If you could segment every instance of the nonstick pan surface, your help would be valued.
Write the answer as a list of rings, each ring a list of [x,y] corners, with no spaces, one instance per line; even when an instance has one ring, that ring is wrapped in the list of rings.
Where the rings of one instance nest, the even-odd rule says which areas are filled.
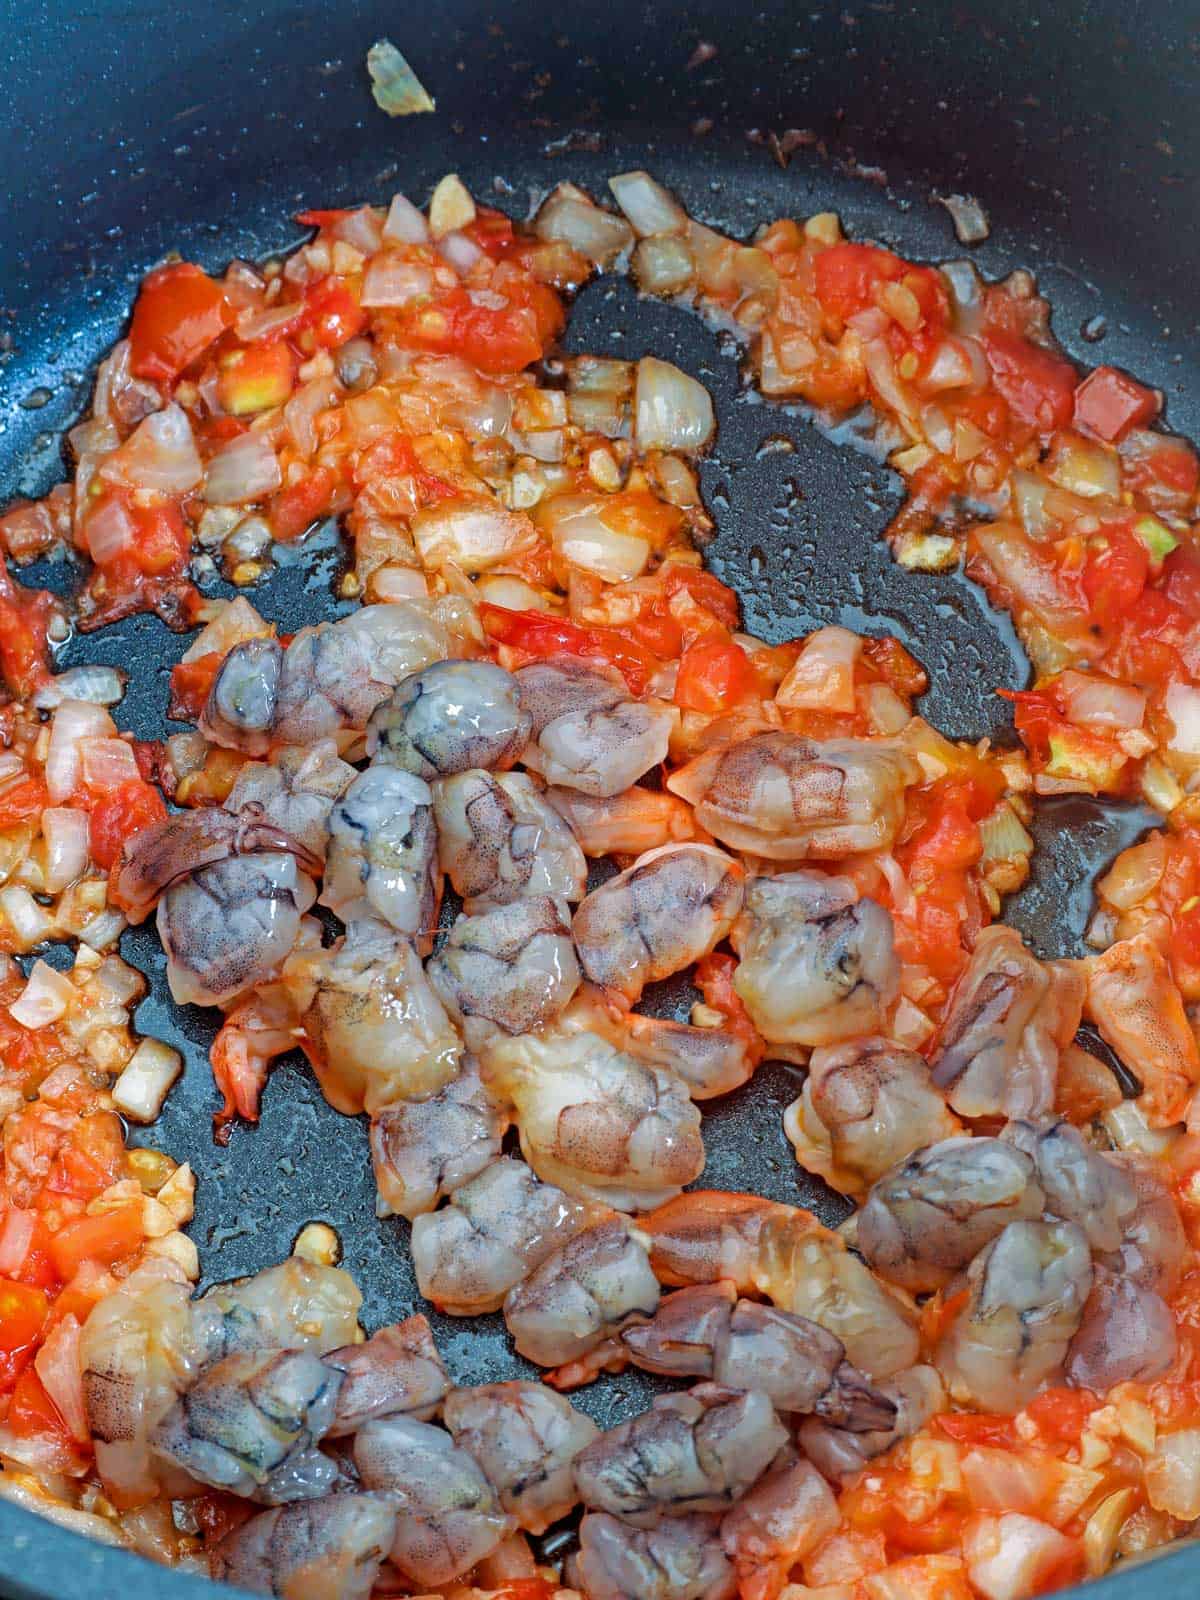
[[[0,123],[0,500],[43,493],[63,471],[59,435],[84,409],[96,360],[118,335],[139,276],[171,248],[212,268],[286,249],[303,235],[288,218],[301,207],[383,200],[399,187],[420,200],[451,169],[479,196],[522,216],[556,182],[569,178],[603,196],[608,174],[643,165],[680,194],[691,213],[739,236],[775,216],[836,209],[849,232],[934,261],[965,254],[934,194],[974,193],[989,212],[992,236],[972,256],[988,276],[1029,265],[1053,303],[1056,334],[1077,360],[1123,365],[1166,392],[1171,427],[1200,435],[1197,263],[1200,258],[1200,103],[1194,38],[1183,5],[1057,5],[903,4],[633,5],[495,8],[454,0],[429,8],[221,0],[171,13],[127,0],[98,0],[86,7],[4,0],[6,68]],[[998,687],[1023,687],[1028,669],[1010,626],[960,577],[913,576],[896,569],[878,536],[900,498],[899,481],[864,454],[825,437],[798,411],[752,403],[733,359],[698,321],[606,278],[579,296],[566,345],[632,359],[652,351],[690,369],[713,390],[721,432],[701,479],[719,531],[708,556],[742,597],[749,630],[775,640],[836,620],[865,633],[897,632],[931,673],[923,712],[952,737],[1012,736]],[[417,1306],[404,1222],[375,1220],[365,1122],[331,1112],[298,1056],[273,1071],[258,1127],[238,1126],[224,1149],[211,1142],[210,1012],[170,1004],[153,931],[128,933],[121,950],[152,982],[136,1023],[184,1051],[187,1072],[146,1139],[193,1163],[200,1178],[194,1227],[206,1284],[285,1257],[300,1227],[318,1218],[336,1226],[371,1328]],[[1042,955],[1076,955],[1094,877],[1152,819],[1138,808],[1042,802],[1034,878],[1005,912]],[[756,1191],[840,1220],[846,1205],[797,1168],[780,1121],[797,1088],[791,1068],[767,1064],[746,1089],[706,1108],[707,1186]],[[19,1597],[203,1596],[203,1584],[87,1543],[0,1501],[0,1593]],[[168,673],[186,641],[141,616],[68,645],[63,663],[111,661],[132,674],[117,720],[143,737],[162,735]],[[336,542],[283,568],[252,598],[287,630],[335,614]],[[523,1374],[499,1320],[434,1318],[436,1338],[456,1378],[467,1384]],[[438,102],[437,115],[390,121],[371,102],[363,61],[379,36],[399,43]],[[1200,1549],[1131,1570],[1088,1592],[1128,1600],[1200,1588]],[[604,1426],[645,1407],[655,1380],[628,1374],[603,1379],[577,1399]],[[792,128],[805,135],[784,165],[770,143]],[[688,996],[664,985],[656,1008],[670,1015]],[[62,586],[64,569],[44,568],[28,579]]]

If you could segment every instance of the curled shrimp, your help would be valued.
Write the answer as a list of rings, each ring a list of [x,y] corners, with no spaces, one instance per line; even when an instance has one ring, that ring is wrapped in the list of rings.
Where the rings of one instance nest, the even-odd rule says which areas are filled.
[[[362,1297],[348,1271],[294,1256],[252,1275],[214,1286],[192,1304],[194,1328],[209,1362],[242,1351],[308,1349],[323,1355],[355,1342]]]
[[[513,1381],[455,1390],[445,1402],[445,1422],[454,1439],[481,1466],[504,1508],[525,1531],[538,1535],[573,1509],[578,1500],[572,1468],[577,1454],[599,1436],[595,1423],[542,1383]]]
[[[895,1407],[895,1416],[889,1427],[867,1432],[853,1432],[813,1417],[803,1420],[797,1431],[797,1442],[811,1462],[833,1482],[846,1482],[856,1476],[870,1460],[886,1451],[899,1441],[912,1436],[935,1415],[950,1408],[940,1375],[933,1366],[917,1365],[879,1382],[876,1387]]]
[[[695,1514],[666,1517],[652,1527],[640,1528],[607,1513],[590,1513],[582,1519],[579,1530],[579,1549],[569,1569],[569,1577],[593,1600],[729,1600],[735,1591],[736,1574],[721,1545],[719,1516]]]
[[[724,852],[704,844],[667,845],[651,852],[589,894],[575,913],[572,930],[582,969],[610,998],[629,1007],[637,1002],[646,984],[671,976],[708,953],[728,933],[742,905],[745,870]]]
[[[234,815],[253,815],[255,806],[263,822],[279,828],[319,859],[324,857],[327,839],[327,823],[332,807],[356,776],[354,768],[340,759],[334,740],[323,740],[310,747],[284,747],[274,752],[270,762],[247,761],[241,768],[223,808]]]
[[[440,895],[436,832],[429,788],[421,779],[399,769],[375,765],[358,775],[330,811],[325,876],[321,899],[346,925],[362,918],[378,918],[415,943],[421,955],[430,951]]]
[[[931,1082],[928,1065],[922,1056],[879,1037],[866,1037],[813,1051],[802,1093],[786,1111],[783,1125],[801,1166],[818,1175],[840,1192],[859,1197],[891,1167],[920,1147],[954,1136],[961,1126]]]
[[[728,1093],[750,1079],[761,1057],[744,1031],[723,1025],[701,1026],[624,1011],[615,1006],[592,1005],[588,1009],[586,1026],[640,1062],[675,1075],[684,1083],[692,1099],[701,1100]]]
[[[1138,1102],[1152,1127],[1167,1127],[1183,1118],[1200,1077],[1200,1053],[1180,996],[1163,954],[1146,934],[1131,939],[1118,942],[1088,961],[1086,1013],[1109,1046],[1136,1073],[1143,1087]]]
[[[728,846],[775,861],[825,860],[892,846],[903,818],[905,789],[920,780],[920,766],[897,739],[841,739],[818,742],[784,730],[769,730],[701,754],[669,777],[667,788],[693,805],[697,823]]]
[[[289,1600],[311,1600],[314,1595],[337,1595],[339,1600],[368,1600],[395,1535],[396,1504],[383,1494],[341,1493],[264,1511],[223,1537],[213,1551],[213,1576],[237,1588]]]
[[[584,853],[589,857],[638,856],[663,846],[697,840],[698,834],[691,806],[673,794],[635,786],[611,796],[595,797],[570,788],[550,787],[544,797],[567,822]]]
[[[1078,1130],[1064,1120],[1039,1121],[1013,1121],[1003,1130],[1003,1140],[1024,1152],[1033,1162],[1045,1201],[1045,1209],[1058,1218],[1077,1223],[1083,1230],[1093,1251],[1117,1252],[1138,1204],[1138,1194],[1132,1179],[1120,1162],[1090,1147]]]
[[[759,1034],[772,1044],[812,1047],[831,1044],[876,1030],[899,987],[899,966],[894,951],[891,915],[871,898],[861,898],[851,881],[808,870],[752,880],[747,889],[744,912],[734,925],[731,939],[740,961],[732,982]]]
[[[377,1192],[376,1211],[379,1216],[402,1215],[410,1220],[435,1208],[439,1201],[475,1177],[498,1158],[509,1117],[481,1080],[476,1057],[465,1056],[457,1074],[440,1090],[423,1101],[397,1101],[379,1110],[371,1120],[370,1143]]]
[[[219,1135],[236,1114],[249,1121],[258,1121],[260,1099],[272,1061],[299,1045],[299,1027],[294,1011],[283,987],[277,983],[256,987],[228,1013],[210,1048],[210,1062],[216,1084],[225,1100],[213,1118]]]
[[[402,1414],[422,1422],[434,1416],[451,1388],[451,1380],[433,1340],[428,1319],[418,1314],[384,1327],[362,1343],[353,1343],[327,1353],[323,1363],[341,1374],[332,1421],[326,1431],[331,1438],[353,1434],[368,1420]]]
[[[741,1600],[776,1600],[785,1587],[791,1570],[839,1527],[840,1515],[833,1493],[817,1468],[802,1458],[771,1471],[743,1497],[723,1521],[720,1534],[722,1547],[737,1568]]]
[[[531,740],[521,756],[523,764],[550,783],[600,798],[619,794],[664,760],[678,713],[668,706],[632,700],[618,672],[607,673],[568,657],[523,667],[516,674],[522,708],[531,718]]]
[[[1007,927],[993,924],[979,935],[971,960],[955,988],[931,1060],[933,1082],[946,1092],[952,1108],[964,1117],[1039,1117],[1053,1110],[1060,1057],[1071,1046],[1083,1012],[1084,982],[1080,965],[1069,962],[1041,963],[1026,949],[1018,933]]]
[[[517,684],[510,673],[488,661],[450,660],[437,662],[407,678],[372,713],[368,727],[368,750],[376,764],[397,767],[427,781],[468,769],[506,766],[519,756],[529,736],[531,720],[519,703]]]
[[[556,902],[548,896],[531,897],[478,914],[458,918],[438,953],[426,964],[429,980],[462,1030],[468,1046],[481,1048],[498,1030],[510,1035],[527,1033],[553,1020],[570,1000],[581,980],[569,929]]]
[[[583,854],[560,814],[548,805],[530,776],[520,773],[491,774],[478,768],[437,781],[434,787],[434,807],[441,865],[470,915],[527,897],[545,895],[564,902],[579,901],[583,896],[587,870]]]

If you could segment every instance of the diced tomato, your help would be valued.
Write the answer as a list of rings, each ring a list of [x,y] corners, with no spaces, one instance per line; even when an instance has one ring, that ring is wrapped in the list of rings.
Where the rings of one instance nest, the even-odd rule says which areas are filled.
[[[10,691],[19,699],[27,699],[48,675],[47,626],[58,605],[48,591],[27,589],[13,580],[4,562],[0,558],[0,673]]]
[[[320,229],[333,226],[354,213],[348,208],[313,208],[295,214],[295,221],[301,225]]]
[[[1200,560],[1194,552],[1181,545],[1168,555],[1163,565],[1161,588],[1168,598],[1193,618],[1200,617]]]
[[[31,818],[38,817],[50,803],[46,786],[41,779],[28,775],[12,788],[0,795],[0,830],[10,829]]]
[[[503,308],[477,304],[466,289],[458,288],[409,312],[400,322],[404,338],[418,347],[442,353],[460,355],[483,372],[495,375],[518,372],[542,356],[547,345],[562,327],[562,305],[552,290],[524,276],[506,281]]]
[[[1200,978],[1200,903],[1178,913],[1173,920],[1169,950],[1172,971],[1186,998],[1190,998],[1195,992]]]
[[[1016,417],[1021,421],[1044,432],[1065,427],[1072,419],[1076,384],[1075,370],[1065,358],[1016,334],[996,330],[983,334],[983,343],[996,388]]]
[[[157,790],[141,779],[132,779],[102,797],[91,810],[89,826],[90,854],[97,865],[108,871],[114,865],[126,840],[146,828],[164,820],[167,814],[165,803]]]
[[[1145,494],[1153,500],[1158,492],[1166,491],[1166,497],[1172,501],[1193,496],[1200,487],[1200,459],[1187,441],[1174,435],[1157,433],[1153,430],[1134,430],[1122,441],[1120,449],[1123,479],[1126,487]]]
[[[1138,600],[1146,586],[1150,569],[1150,558],[1145,546],[1127,527],[1115,525],[1105,530],[1100,547],[1090,554],[1083,570],[1082,582],[1093,620],[1107,626],[1120,619]]]
[[[891,252],[874,246],[847,242],[838,244],[820,252],[815,261],[815,286],[817,296],[825,312],[841,322],[871,306],[876,285],[882,282],[898,280],[907,270],[905,263]]]
[[[864,641],[863,654],[865,658],[885,682],[899,695],[908,698],[921,694],[928,688],[928,676],[925,670],[899,640],[889,635]]]
[[[317,466],[303,479],[279,492],[271,502],[270,520],[277,541],[288,542],[300,536],[316,521],[329,513],[337,488],[337,478],[332,469],[325,466]]]
[[[225,411],[236,418],[283,405],[292,393],[296,375],[296,358],[285,341],[258,343],[231,351],[220,359],[217,386],[218,400]]]
[[[1130,428],[1145,424],[1157,414],[1160,400],[1156,394],[1117,369],[1109,366],[1102,366],[1095,369],[1077,388],[1074,399],[1074,421],[1107,442],[1117,442]]]
[[[195,723],[199,718],[224,658],[219,652],[209,652],[191,661],[181,661],[172,668],[170,676],[170,701],[167,714],[170,719]]]
[[[135,530],[135,539],[129,553],[139,570],[148,576],[161,576],[184,570],[190,553],[190,535],[179,504],[170,501],[154,507],[130,507]]]
[[[559,1586],[539,1577],[503,1581],[493,1593],[493,1600],[551,1600],[561,1590]]]
[[[475,218],[464,231],[473,242],[494,260],[500,260],[512,254],[520,242],[515,235],[511,219],[501,211],[488,207],[478,206]]]
[[[631,693],[637,695],[643,692],[650,677],[660,664],[647,650],[616,628],[600,626],[583,627],[561,617],[538,611],[516,611],[484,602],[479,607],[480,619],[485,630],[492,639],[513,649],[527,661],[569,655],[615,667],[625,679]]]
[[[674,699],[681,708],[718,716],[729,710],[754,689],[755,678],[745,651],[734,642],[702,641],[686,649],[679,662]]]
[[[341,345],[361,332],[369,318],[344,280],[330,275],[309,287],[304,295],[305,309],[302,328],[297,341],[306,350],[331,349]]]
[[[1099,1397],[1088,1389],[1047,1388],[1026,1405],[1025,1410],[1042,1432],[1050,1439],[1077,1446],[1084,1428],[1090,1416],[1102,1403]]]
[[[84,1262],[90,1261],[110,1265],[131,1255],[140,1248],[144,1240],[140,1209],[137,1205],[123,1205],[116,1209],[93,1216],[83,1216],[67,1223],[52,1236],[49,1247],[50,1257],[61,1280],[69,1281]]]
[[[462,492],[458,486],[424,470],[420,465],[410,437],[396,430],[383,435],[359,456],[354,468],[355,485],[369,487],[383,478],[399,476],[412,479],[420,504],[427,505],[458,496]]]
[[[982,806],[986,812],[985,787],[972,781],[944,780],[922,798],[927,817],[911,837],[896,849],[896,857],[913,891],[912,908],[896,918],[897,940],[903,959],[922,963],[944,984],[952,983],[961,971],[974,936],[984,918],[968,873],[981,857],[983,847],[976,817]]]
[[[234,313],[220,285],[193,263],[181,262],[152,271],[143,282],[134,309],[130,332],[130,368],[135,377],[171,384],[231,325]]]
[[[10,1389],[23,1369],[33,1359],[47,1316],[50,1301],[42,1289],[0,1277],[0,1393]]]
[[[685,591],[695,603],[705,608],[731,632],[740,628],[740,606],[736,593],[706,569],[677,562],[666,562],[661,570],[663,588],[668,599],[681,591]]]
[[[37,1442],[39,1463],[47,1470],[61,1472],[76,1476],[86,1469],[88,1457],[73,1436],[57,1407],[51,1399],[31,1364],[19,1376],[14,1387],[6,1419],[7,1427],[18,1439]]]
[[[963,1444],[999,1447],[1017,1446],[1018,1440],[1011,1415],[963,1412],[939,1414],[933,1421],[938,1430],[954,1441]]]

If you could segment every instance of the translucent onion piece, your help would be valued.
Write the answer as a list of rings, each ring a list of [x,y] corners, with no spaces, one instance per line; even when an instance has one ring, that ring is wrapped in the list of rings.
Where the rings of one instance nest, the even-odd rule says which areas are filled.
[[[54,713],[45,767],[45,776],[50,799],[56,803],[64,802],[72,795],[80,779],[80,742],[86,739],[107,739],[115,736],[116,730],[111,718],[103,707],[82,701],[64,700]]]
[[[372,87],[372,95],[379,108],[392,117],[433,112],[437,104],[421,83],[401,52],[390,40],[380,39],[367,51],[366,64]]]
[[[89,857],[89,820],[87,812],[77,808],[48,807],[42,812],[41,829],[45,847],[44,890],[51,894],[57,893],[79,878],[86,870]]]
[[[282,474],[273,444],[265,434],[250,432],[233,439],[210,461],[205,478],[204,497],[210,504],[233,505],[254,502],[272,493],[282,486]]]
[[[620,207],[637,233],[642,236],[684,233],[688,226],[688,219],[683,209],[669,192],[641,169],[609,178],[609,185]]]
[[[76,992],[70,980],[39,958],[34,963],[22,994],[8,1009],[12,1018],[24,1027],[33,1030],[38,1030],[59,1020],[68,1010]]]
[[[713,436],[715,422],[711,398],[702,384],[671,364],[646,356],[638,363],[635,408],[635,436],[639,449],[698,450]]]

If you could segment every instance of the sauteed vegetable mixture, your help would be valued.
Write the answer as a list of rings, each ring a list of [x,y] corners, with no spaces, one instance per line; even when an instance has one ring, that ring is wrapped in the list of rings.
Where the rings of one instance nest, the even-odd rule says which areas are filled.
[[[1056,347],[1031,276],[984,283],[968,263],[924,267],[843,235],[834,215],[772,223],[747,246],[695,221],[646,173],[614,177],[611,210],[564,183],[520,226],[445,177],[428,204],[303,212],[312,239],[285,259],[210,274],[184,260],[151,271],[71,442],[74,478],[0,518],[9,567],[65,548],[83,573],[73,604],[0,580],[0,1116],[0,1492],[95,1537],[289,1600],[425,1594],[505,1600],[1023,1600],[1184,1536],[1200,1518],[1200,1021],[1200,463],[1158,420],[1162,397],[1113,367],[1080,375]],[[885,536],[907,569],[965,569],[1013,619],[1033,667],[1032,688],[1008,688],[1019,745],[950,741],[913,710],[927,677],[901,642],[831,627],[773,646],[742,630],[737,596],[708,570],[696,463],[716,425],[706,389],[670,363],[559,354],[567,296],[596,272],[619,271],[736,335],[761,394],[857,421],[909,490]],[[256,1117],[271,1062],[299,1045],[337,1112],[368,1117],[378,1199],[430,1305],[460,1318],[498,1310],[537,1379],[456,1388],[420,1312],[370,1331],[329,1227],[306,1227],[290,1259],[197,1296],[191,1170],[124,1137],[157,1115],[182,1062],[130,1024],[144,981],[117,953],[122,930],[155,915],[175,1000],[217,1008],[215,1138]],[[1086,959],[1039,960],[1003,921],[1004,899],[1026,879],[1040,795],[1140,796],[1164,819],[1101,879]],[[853,1205],[841,1229],[780,1201],[703,1188],[705,1102],[746,1086],[766,1057],[795,1063],[800,1091],[784,1122],[798,1162]],[[56,644],[141,609],[194,633],[162,710],[189,730],[138,743],[112,721],[125,681],[116,666],[53,671]],[[292,634],[252,603],[273,551],[334,516],[348,535],[347,614]],[[644,1412],[601,1434],[570,1393],[627,1365],[674,1380]],[[668,1021],[641,1009],[647,985],[690,972],[691,1013]],[[220,567],[240,593],[206,600],[193,580]],[[541,1536],[583,1509],[573,1538]]]

